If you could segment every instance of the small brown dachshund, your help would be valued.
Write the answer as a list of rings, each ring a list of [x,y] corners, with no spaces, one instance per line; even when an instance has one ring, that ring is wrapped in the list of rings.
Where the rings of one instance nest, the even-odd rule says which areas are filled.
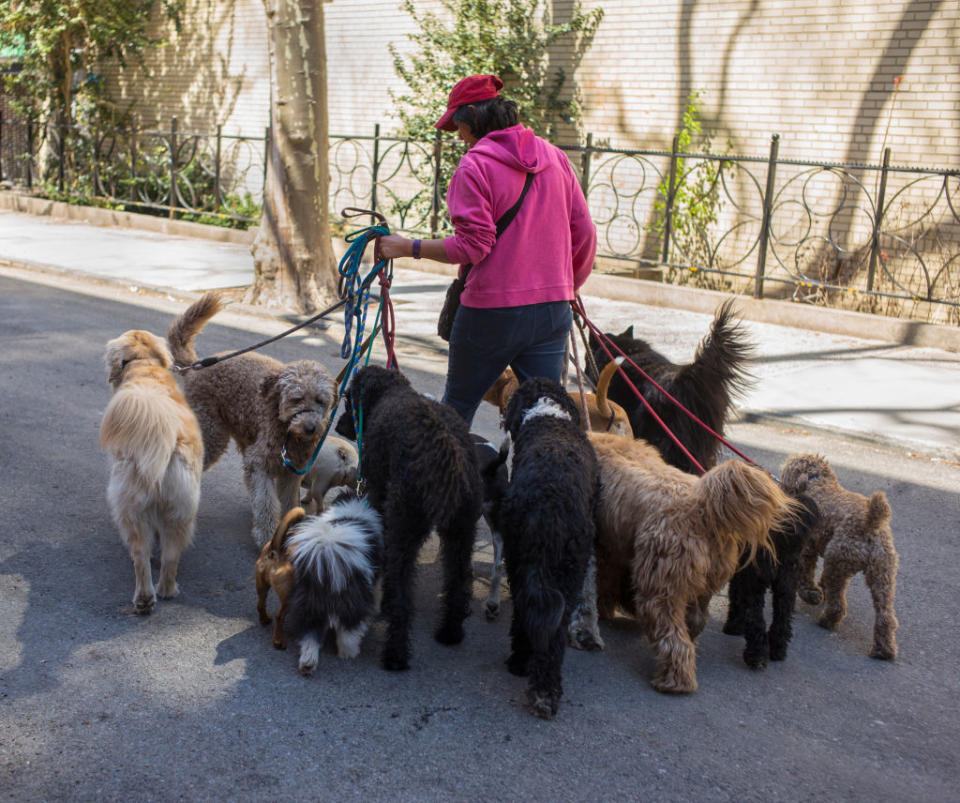
[[[265,626],[271,622],[271,618],[266,609],[266,602],[270,587],[276,592],[280,605],[274,619],[273,645],[278,649],[285,649],[284,622],[287,611],[287,604],[294,587],[294,568],[284,544],[291,527],[306,518],[306,511],[301,507],[295,507],[286,514],[279,524],[271,540],[265,544],[256,563],[255,571],[258,600],[257,607],[260,623]]]

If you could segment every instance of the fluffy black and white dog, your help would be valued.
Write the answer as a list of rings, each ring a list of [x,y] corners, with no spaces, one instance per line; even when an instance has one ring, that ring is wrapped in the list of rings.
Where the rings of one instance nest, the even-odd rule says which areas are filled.
[[[527,697],[534,714],[547,719],[555,716],[562,693],[561,667],[570,615],[579,599],[595,541],[595,506],[598,498],[599,476],[595,453],[579,423],[579,412],[569,396],[558,384],[546,379],[530,379],[520,385],[508,404],[503,423],[510,436],[509,455],[502,449],[503,460],[509,460],[510,480],[491,509],[503,539],[506,570],[513,600],[511,631],[512,652],[506,664],[513,674],[530,676]],[[495,460],[484,471],[488,491],[499,487],[489,482],[498,467]]]
[[[358,655],[361,642],[378,609],[383,547],[381,517],[348,486],[330,488],[323,500],[324,511],[319,515],[307,517],[293,527],[285,543],[294,569],[294,585],[288,605],[286,625],[289,634],[300,641],[299,671],[306,676],[312,674],[317,665],[319,653],[328,630],[333,630],[336,636],[338,658],[353,658]]]
[[[786,659],[787,647],[792,637],[792,620],[801,574],[800,554],[803,546],[818,522],[819,514],[816,504],[810,497],[800,494],[795,497],[801,506],[796,517],[790,519],[782,526],[770,531],[776,553],[775,557],[765,550],[757,551],[754,561],[748,561],[748,554],[741,555],[739,568],[728,584],[729,609],[723,632],[732,635],[744,635],[746,640],[743,658],[747,666],[756,670],[766,668],[768,660],[779,661]],[[765,596],[768,589],[772,592],[772,620],[768,634],[764,617]]]
[[[434,638],[446,646],[459,643],[464,636],[463,621],[469,613],[471,596],[471,562],[476,523],[481,513],[481,483],[474,450],[466,424],[453,409],[417,393],[400,372],[370,365],[357,372],[344,395],[345,409],[335,428],[342,437],[357,440],[355,417],[362,412],[361,475],[366,482],[369,502],[383,517],[384,539],[384,572],[382,609],[389,624],[381,662],[386,669],[399,670],[409,668],[414,576],[417,554],[434,526],[440,539],[444,579],[443,613]]]
[[[700,344],[691,363],[684,365],[675,364],[653,349],[643,340],[634,337],[632,325],[620,335],[607,335],[630,359],[687,409],[715,432],[722,435],[736,397],[744,391],[751,379],[745,365],[753,349],[742,326],[733,313],[733,301],[729,300],[718,309],[709,333]],[[624,369],[632,382],[657,414],[703,467],[706,471],[717,464],[721,443],[698,423],[694,421],[627,362]],[[626,409],[634,435],[654,445],[667,463],[684,471],[696,471],[695,467],[650,413],[618,371],[609,384],[608,397]],[[600,371],[611,360],[591,332],[590,345]],[[620,353],[612,348],[614,358]]]

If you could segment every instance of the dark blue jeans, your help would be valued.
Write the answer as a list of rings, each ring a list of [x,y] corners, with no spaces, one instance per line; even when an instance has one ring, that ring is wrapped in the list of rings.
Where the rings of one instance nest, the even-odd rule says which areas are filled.
[[[508,366],[512,367],[520,381],[533,377],[545,377],[561,383],[567,340],[572,324],[572,313],[568,300],[523,306],[483,309],[460,306],[455,316],[449,343],[448,370],[443,402],[451,406],[470,424],[484,394]]]

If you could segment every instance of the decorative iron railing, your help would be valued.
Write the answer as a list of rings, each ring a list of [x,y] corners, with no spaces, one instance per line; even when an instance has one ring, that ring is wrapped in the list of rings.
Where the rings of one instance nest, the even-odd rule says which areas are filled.
[[[779,137],[774,135],[766,158],[679,152],[676,138],[670,151],[618,149],[596,146],[590,136],[584,145],[563,147],[577,173],[598,230],[598,269],[766,297],[788,297],[800,301],[960,325],[960,171],[892,166],[888,148],[880,165],[835,164],[779,159]],[[249,137],[180,131],[174,118],[166,131],[92,130],[78,126],[26,125],[0,120],[0,180],[72,199],[79,198],[157,214],[243,225],[258,221],[269,136]],[[371,135],[329,137],[331,216],[344,206],[369,208],[385,214],[396,231],[439,237],[451,231],[443,200],[445,177],[461,145],[440,138],[424,141],[382,136],[378,125]]]

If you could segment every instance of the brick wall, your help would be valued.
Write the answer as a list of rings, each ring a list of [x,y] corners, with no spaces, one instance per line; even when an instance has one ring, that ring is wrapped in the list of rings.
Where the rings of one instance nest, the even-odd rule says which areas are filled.
[[[878,0],[853,3],[837,0],[584,0],[584,8],[603,7],[605,15],[594,42],[576,72],[584,107],[584,128],[597,142],[623,148],[668,149],[689,92],[698,91],[704,123],[718,149],[729,145],[738,154],[765,155],[772,132],[781,133],[781,158],[878,163],[884,143],[893,149],[893,163],[955,168],[960,162],[960,21],[956,0]],[[131,105],[145,125],[168,124],[170,115],[178,115],[182,129],[223,124],[226,131],[259,137],[268,119],[269,85],[263,0],[189,0],[182,33],[147,59],[149,79],[136,67],[110,73],[111,85],[124,107]],[[392,42],[406,51],[414,23],[400,11],[398,0],[335,0],[324,4],[328,45],[328,96],[331,134],[369,134],[377,121],[387,130],[396,122],[390,115],[389,89],[401,89],[387,47]],[[559,47],[549,54],[552,63],[570,68],[571,53]],[[555,16],[568,15],[572,0],[552,0]],[[438,0],[420,0],[418,8],[441,11]],[[893,91],[896,76],[904,76],[897,92]]]

